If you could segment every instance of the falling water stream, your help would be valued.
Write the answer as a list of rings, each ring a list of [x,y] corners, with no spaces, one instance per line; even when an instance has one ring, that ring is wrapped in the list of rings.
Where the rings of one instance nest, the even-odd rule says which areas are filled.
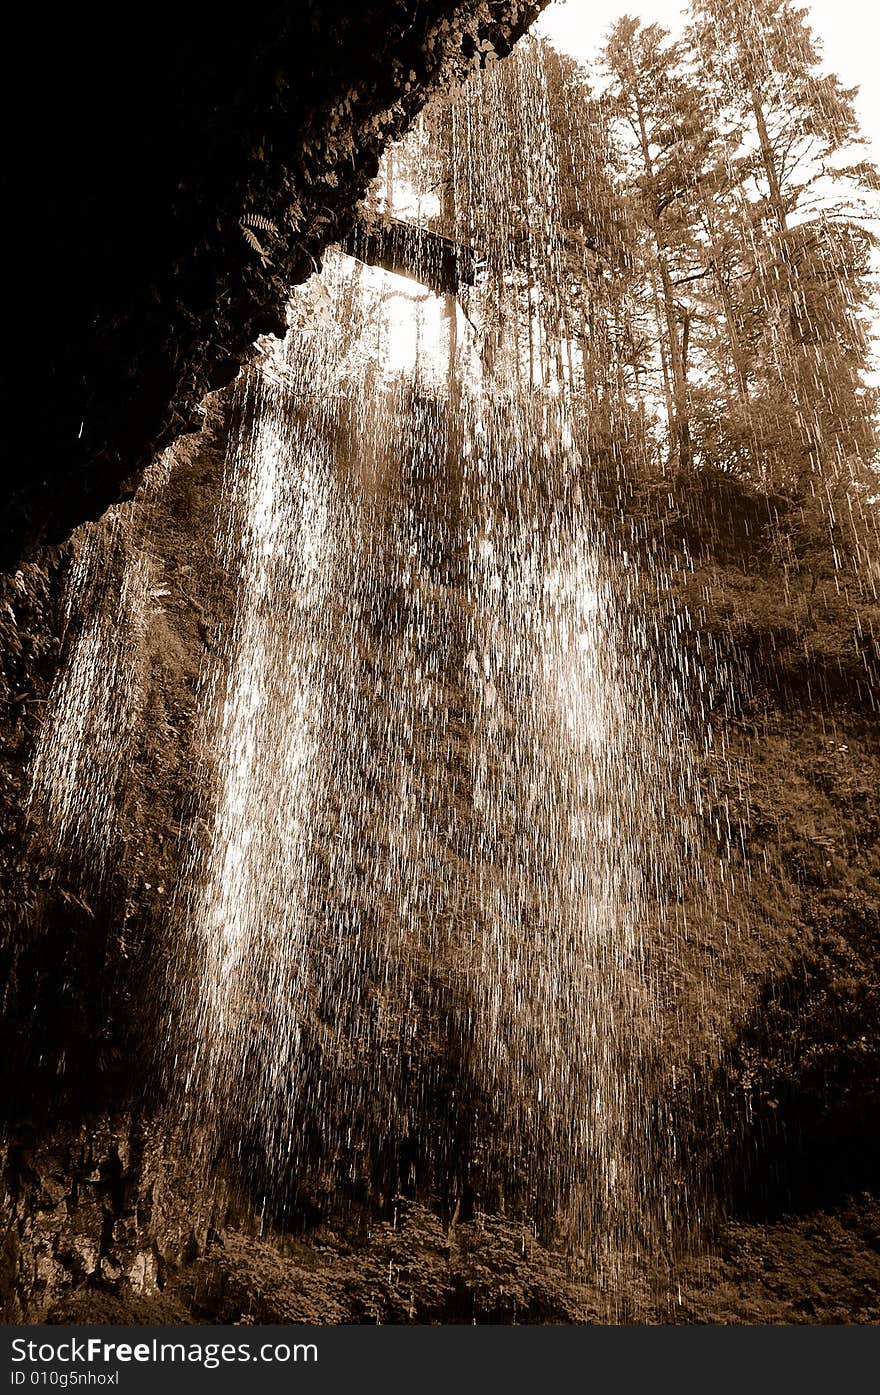
[[[288,337],[242,375],[236,387],[217,535],[231,603],[202,673],[200,725],[212,772],[209,827],[185,830],[173,915],[183,927],[167,1061],[178,1114],[283,1209],[308,1177],[312,1195],[470,1192],[473,1204],[526,1210],[575,1248],[602,1254],[668,1230],[683,1186],[669,1092],[683,1028],[669,989],[687,928],[674,892],[699,881],[698,797],[691,727],[643,600],[653,584],[601,522],[570,404],[577,348],[566,336],[560,302],[559,170],[541,45],[525,42],[515,60],[475,76],[447,109],[453,185],[445,200],[446,234],[479,254],[477,277],[454,301],[331,252],[319,274],[293,294]],[[145,548],[134,547],[118,598],[108,606],[96,602],[58,685],[33,771],[33,803],[59,843],[113,851],[106,832],[138,702],[138,624],[150,588]],[[398,150],[393,208],[381,203],[390,179],[378,181],[373,210],[435,227],[441,212],[426,123]],[[531,211],[525,230],[509,226],[514,179]]]

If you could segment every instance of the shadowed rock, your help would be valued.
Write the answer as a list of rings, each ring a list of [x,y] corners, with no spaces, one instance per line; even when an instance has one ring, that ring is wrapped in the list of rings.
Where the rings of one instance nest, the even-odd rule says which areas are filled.
[[[51,16],[18,7],[6,27],[5,129],[15,132],[2,173],[12,216],[4,223],[8,360],[2,436],[5,486],[0,497],[0,569],[12,569],[39,544],[61,541],[73,527],[131,494],[149,460],[172,439],[199,426],[203,394],[230,382],[262,333],[283,333],[289,288],[309,277],[325,248],[348,237],[385,144],[401,135],[432,93],[465,76],[487,46],[502,58],[543,8],[546,0],[432,0],[414,5],[395,0],[304,0],[278,5],[256,0],[224,24],[205,0],[183,5],[157,0],[131,37],[119,27],[117,8],[102,0]]]

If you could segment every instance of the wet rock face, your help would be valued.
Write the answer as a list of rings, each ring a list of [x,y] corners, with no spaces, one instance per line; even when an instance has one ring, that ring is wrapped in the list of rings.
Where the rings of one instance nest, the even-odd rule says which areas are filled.
[[[41,1321],[73,1293],[94,1285],[109,1286],[129,1302],[153,1298],[164,1284],[165,1271],[204,1251],[208,1224],[188,1195],[170,1194],[164,1161],[149,1136],[126,1116],[81,1126],[56,1129],[48,1141],[40,1132],[0,1151],[0,1225],[4,1234],[0,1256],[0,1321]]]
[[[8,834],[0,853],[0,975],[10,980],[1,1052],[10,1084],[0,1101],[0,1121],[15,1144],[6,1153],[0,1215],[0,1298],[12,1318],[93,1321],[233,1321],[254,1312],[267,1321],[547,1321],[595,1321],[599,1299],[591,1290],[573,1294],[556,1256],[537,1245],[522,1273],[522,1229],[497,1216],[484,1223],[459,1214],[457,1240],[448,1242],[454,1199],[436,1216],[437,1187],[421,1185],[409,1229],[391,1224],[386,1200],[407,1174],[408,1153],[379,1152],[352,1188],[374,1240],[348,1239],[334,1255],[320,1226],[291,1259],[289,1235],[274,1248],[231,1233],[218,1214],[223,1244],[211,1245],[186,1175],[193,1140],[163,1137],[143,1099],[143,1081],[161,1032],[157,986],[169,978],[161,891],[172,883],[177,853],[169,829],[211,795],[210,756],[194,738],[196,672],[230,603],[229,576],[213,555],[225,443],[230,433],[229,394],[217,396],[201,437],[178,443],[168,485],[150,521],[157,565],[142,656],[149,681],[121,814],[127,841],[117,883],[100,899],[19,830],[27,752],[40,720],[58,646],[59,559],[34,562],[0,592],[6,708],[0,805]],[[705,818],[723,842],[737,892],[718,924],[691,914],[693,954],[680,962],[683,985],[705,983],[694,971],[698,952],[714,955],[713,993],[702,1003],[685,996],[682,1037],[705,1066],[677,1096],[682,1147],[702,1165],[711,1154],[714,1205],[726,1212],[709,1266],[696,1262],[657,1300],[634,1278],[618,1321],[877,1321],[878,1208],[857,1192],[877,1189],[880,824],[880,762],[874,706],[877,654],[863,639],[880,631],[876,600],[839,592],[831,555],[815,586],[808,572],[784,585],[773,565],[747,571],[733,539],[715,536],[694,572],[678,566],[680,601],[701,617],[696,635],[714,698],[715,756],[707,756]],[[454,992],[458,960],[433,965],[420,1004],[420,1047],[407,1078],[408,1103],[449,1120],[450,1081],[461,1079],[461,1065],[429,1013]],[[452,805],[468,727],[465,692],[447,692],[459,714],[447,743],[429,748],[430,707],[417,745],[428,753],[419,777]],[[459,1167],[496,1128],[481,1105],[460,1110],[449,1153]],[[434,639],[451,629],[455,588],[437,585],[418,593]],[[299,1181],[302,1213],[338,1223],[313,1174]],[[370,658],[372,679],[394,647],[396,592]],[[494,1191],[468,1185],[472,1211],[501,1209]],[[740,676],[732,691],[723,686],[725,666]],[[108,1119],[135,1114],[140,1131]],[[705,511],[718,530],[718,501]],[[107,518],[86,534],[106,534]],[[98,999],[96,982],[114,985]]]
[[[229,382],[259,334],[282,331],[289,287],[307,278],[325,247],[347,234],[385,142],[401,133],[432,92],[479,61],[478,48],[488,42],[503,56],[547,0],[314,0],[246,5],[224,24],[203,0],[183,6],[160,0],[133,32],[122,32],[117,9],[103,2],[56,16],[48,27],[35,12],[17,12],[9,50],[18,54],[18,90],[7,86],[7,130],[22,132],[10,145],[8,206],[18,208],[27,225],[6,223],[7,267],[22,268],[7,284],[7,336],[19,371],[3,416],[12,468],[1,509],[0,566],[11,569],[37,541],[56,541],[124,495],[156,450],[194,423],[194,410],[205,391]]]

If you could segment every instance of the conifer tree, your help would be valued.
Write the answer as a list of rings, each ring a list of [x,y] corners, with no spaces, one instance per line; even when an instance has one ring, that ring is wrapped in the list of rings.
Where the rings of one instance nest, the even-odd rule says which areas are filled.
[[[693,168],[686,168],[681,143],[689,118],[689,91],[680,76],[682,49],[659,24],[643,27],[638,21],[625,16],[612,29],[600,58],[613,77],[608,102],[614,119],[629,130],[629,138],[623,158],[630,170],[633,191],[632,214],[642,228],[641,248],[646,282],[657,309],[661,362],[672,458],[680,471],[687,472],[693,465],[689,372],[689,353],[692,316],[688,303],[677,292],[677,282],[690,279],[695,258],[691,227],[679,204],[681,181],[691,187],[695,177]]]
[[[802,497],[846,487],[848,481],[863,476],[877,449],[874,396],[864,385],[870,356],[866,317],[872,290],[869,273],[871,238],[864,227],[878,175],[868,161],[846,162],[860,140],[852,90],[843,87],[838,77],[821,72],[821,49],[810,29],[805,11],[784,0],[693,0],[690,39],[695,62],[719,123],[741,131],[739,301],[734,313],[742,343],[741,372],[750,392],[749,423],[766,481]]]

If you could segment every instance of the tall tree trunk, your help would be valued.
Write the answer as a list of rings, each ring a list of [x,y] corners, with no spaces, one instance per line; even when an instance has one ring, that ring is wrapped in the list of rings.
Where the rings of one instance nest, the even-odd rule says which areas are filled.
[[[651,292],[657,329],[662,381],[671,455],[675,453],[675,421],[676,417],[669,358],[669,353],[667,347],[668,321],[664,332],[664,317],[656,278],[651,276]]]
[[[670,366],[673,410],[672,433],[673,452],[679,469],[684,472],[689,471],[693,464],[686,366],[682,348],[669,263],[654,203],[648,209],[659,273]],[[655,173],[642,103],[638,90],[634,86],[634,97],[642,158],[651,188],[650,196],[653,201],[653,188]]]
[[[656,237],[659,267],[670,354],[674,411],[674,446],[679,469],[686,472],[692,467],[692,450],[690,428],[687,375],[683,338],[680,334],[670,271],[658,229]]]
[[[744,353],[737,325],[730,289],[721,270],[721,254],[717,226],[714,219],[711,201],[705,195],[705,189],[699,184],[704,229],[708,240],[709,268],[722,308],[730,356],[739,403],[747,412],[750,408],[750,391],[747,373],[744,364]]]
[[[770,193],[770,200],[781,236],[787,232],[787,218],[774,154],[766,122],[766,118],[760,93],[756,85],[751,87],[750,92],[751,102],[760,144],[761,154]]]
[[[770,193],[770,201],[778,231],[778,256],[774,267],[776,279],[772,292],[779,316],[780,328],[785,325],[784,341],[786,362],[779,363],[780,376],[797,407],[801,431],[801,463],[797,473],[798,488],[804,496],[813,489],[813,476],[822,469],[822,432],[815,407],[815,383],[811,381],[812,367],[806,364],[807,380],[804,379],[805,364],[797,343],[793,325],[797,303],[802,294],[799,284],[799,274],[788,239],[789,225],[777,166],[759,88],[754,84],[750,90],[751,104],[759,139],[762,161]]]

